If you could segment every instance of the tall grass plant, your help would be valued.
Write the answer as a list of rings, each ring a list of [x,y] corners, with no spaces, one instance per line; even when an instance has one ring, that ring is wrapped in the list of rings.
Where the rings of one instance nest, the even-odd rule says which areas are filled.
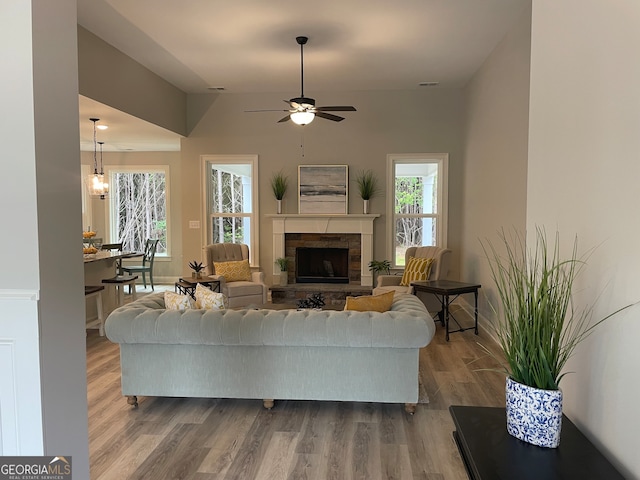
[[[498,249],[490,242],[482,242],[482,248],[489,261],[492,277],[496,285],[502,310],[501,315],[497,313],[493,329],[506,359],[505,373],[518,382],[538,389],[557,390],[564,375],[563,370],[578,344],[590,335],[598,325],[630,306],[623,307],[597,321],[592,321],[594,305],[590,304],[583,308],[575,308],[572,297],[574,284],[591,252],[579,256],[577,236],[574,241],[572,252],[566,259],[560,255],[560,239],[557,231],[553,244],[549,245],[544,229],[536,227],[534,247],[528,247],[524,238],[516,232],[509,236],[502,230],[499,234],[502,248]]]

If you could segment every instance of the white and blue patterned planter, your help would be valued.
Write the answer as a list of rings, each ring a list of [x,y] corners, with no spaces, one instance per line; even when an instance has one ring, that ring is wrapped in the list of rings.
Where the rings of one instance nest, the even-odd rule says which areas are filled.
[[[519,383],[508,377],[506,381],[506,407],[507,429],[509,434],[528,443],[543,447],[554,448],[559,447],[562,418],[562,402],[563,396],[561,390],[544,390],[531,387]]]

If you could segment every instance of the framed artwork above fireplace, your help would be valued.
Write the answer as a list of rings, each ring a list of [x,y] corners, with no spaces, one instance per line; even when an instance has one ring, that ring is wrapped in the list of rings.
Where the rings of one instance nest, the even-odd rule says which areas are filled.
[[[299,198],[299,214],[327,214],[332,215],[348,213],[348,165],[299,165],[298,170]]]

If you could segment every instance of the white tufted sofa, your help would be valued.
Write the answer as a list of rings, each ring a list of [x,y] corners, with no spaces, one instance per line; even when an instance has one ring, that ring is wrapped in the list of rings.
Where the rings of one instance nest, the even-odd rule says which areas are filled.
[[[162,294],[151,294],[113,311],[106,320],[105,331],[110,340],[121,345],[122,394],[127,396],[130,404],[137,405],[137,395],[263,399],[266,407],[271,408],[275,399],[329,400],[398,403],[405,403],[409,412],[418,400],[418,350],[430,343],[435,331],[434,321],[417,297],[406,294],[396,294],[391,310],[384,313],[377,312],[249,309],[216,311],[209,310],[165,311]]]

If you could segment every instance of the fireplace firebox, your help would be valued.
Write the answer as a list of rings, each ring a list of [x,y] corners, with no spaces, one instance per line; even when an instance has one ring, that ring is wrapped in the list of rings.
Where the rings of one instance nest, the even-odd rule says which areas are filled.
[[[296,247],[295,274],[297,283],[349,283],[349,248],[328,248],[306,247]]]

